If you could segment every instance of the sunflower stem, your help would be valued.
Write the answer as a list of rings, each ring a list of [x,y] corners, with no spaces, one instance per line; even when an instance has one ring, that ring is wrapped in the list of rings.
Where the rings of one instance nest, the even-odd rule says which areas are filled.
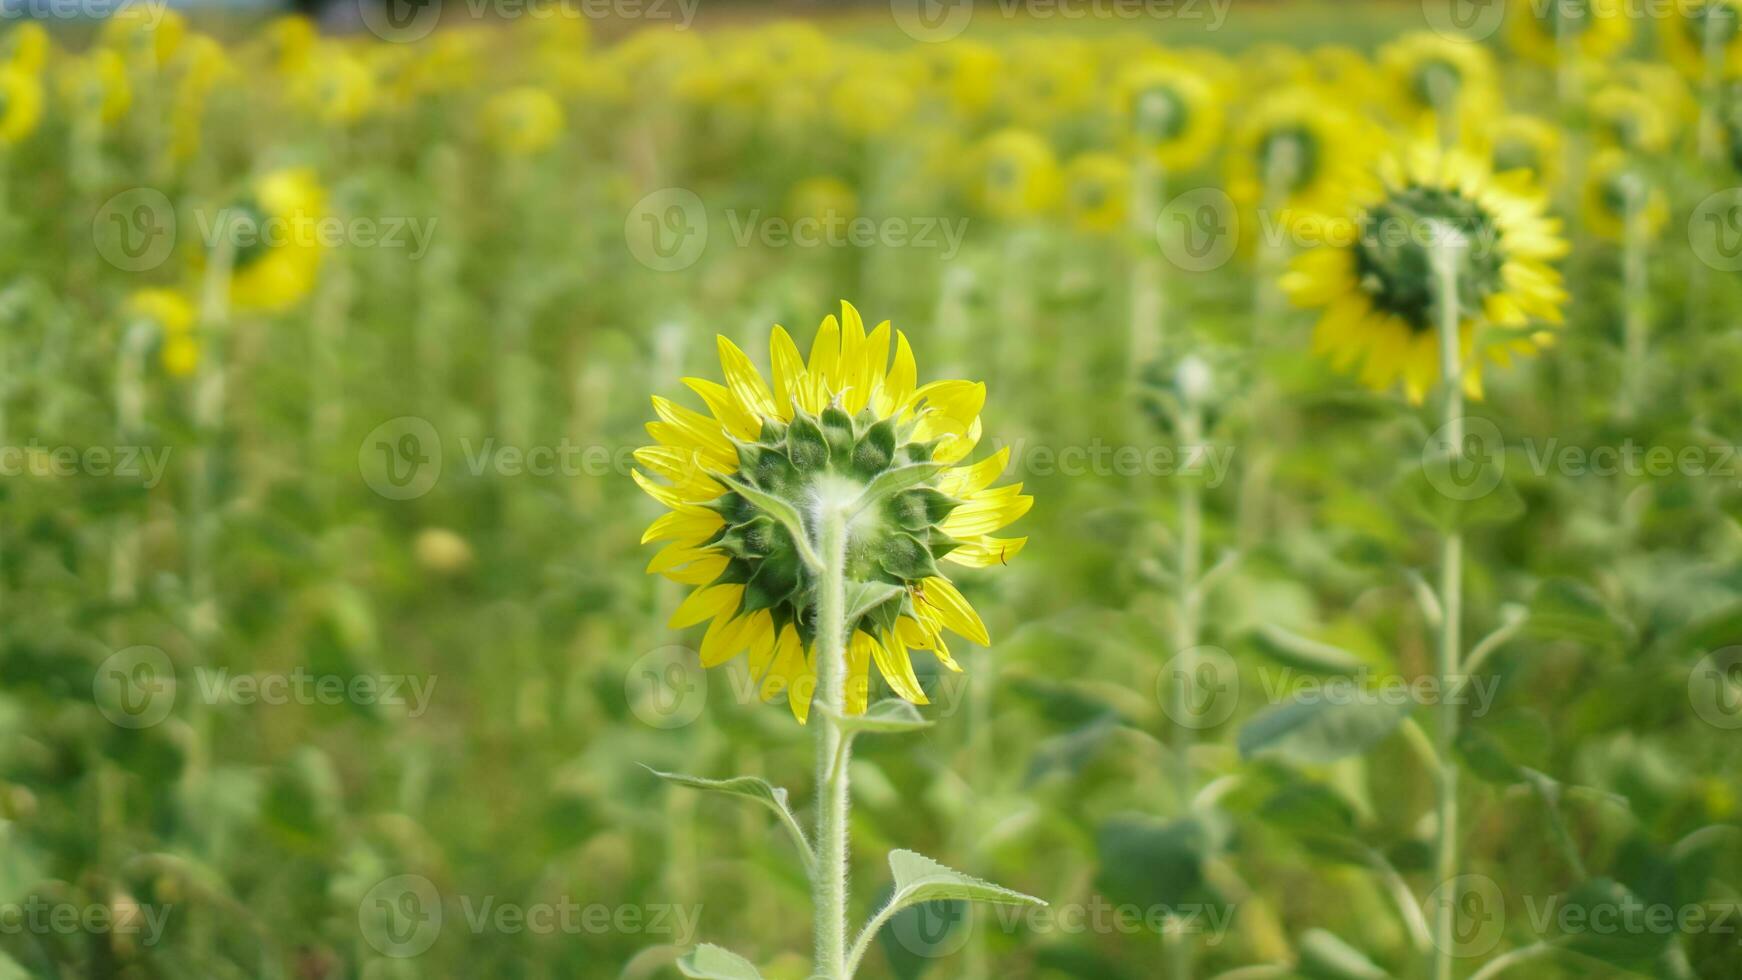
[[[1456,229],[1438,228],[1431,251],[1437,287],[1441,360],[1444,383],[1444,439],[1448,453],[1461,453],[1464,440],[1464,404],[1461,323],[1458,271],[1467,243]],[[1454,705],[1440,704],[1436,744],[1438,760],[1438,805],[1436,862],[1437,885],[1442,887],[1457,876],[1458,803],[1458,767],[1452,755],[1460,721]],[[1454,529],[1444,532],[1440,589],[1441,616],[1438,667],[1441,690],[1454,681],[1459,670],[1463,541],[1461,531]],[[1446,899],[1437,907],[1434,980],[1453,980],[1456,927],[1456,903]]]
[[[1646,192],[1637,176],[1628,176],[1625,185],[1623,260],[1624,315],[1623,328],[1623,380],[1619,413],[1623,419],[1632,419],[1643,401],[1649,325],[1647,305],[1648,301],[1647,234],[1645,223]]]
[[[1196,676],[1196,650],[1200,632],[1202,544],[1202,488],[1196,480],[1188,478],[1178,481],[1179,532],[1177,542],[1178,610],[1175,619],[1175,661],[1172,679],[1173,717],[1175,721],[1175,782],[1182,818],[1190,815],[1195,792],[1190,756],[1195,741],[1194,712],[1197,701],[1193,688]],[[1169,948],[1172,980],[1189,980],[1193,970],[1193,947],[1190,933],[1182,925],[1164,933]],[[1200,445],[1203,425],[1201,406],[1195,398],[1187,398],[1179,417],[1180,442],[1186,446]]]
[[[817,604],[817,696],[823,711],[813,711],[816,722],[817,831],[815,837],[816,859],[812,877],[816,964],[814,975],[827,980],[847,980],[846,963],[849,793],[848,766],[850,746],[836,720],[844,711],[846,625],[845,620],[845,559],[848,519],[845,507],[826,499],[819,508],[817,551],[821,559],[820,588]]]
[[[1134,251],[1130,289],[1130,321],[1128,325],[1128,382],[1134,395],[1138,391],[1145,369],[1157,356],[1164,338],[1165,301],[1164,270],[1161,260],[1154,252],[1159,245],[1155,238],[1155,227],[1165,191],[1166,174],[1146,150],[1137,153],[1132,170],[1131,216]]]

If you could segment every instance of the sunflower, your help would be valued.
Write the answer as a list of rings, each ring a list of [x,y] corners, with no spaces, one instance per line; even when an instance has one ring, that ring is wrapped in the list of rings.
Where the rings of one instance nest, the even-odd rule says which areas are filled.
[[[1581,213],[1587,230],[1606,241],[1619,242],[1627,236],[1630,216],[1638,218],[1638,230],[1648,238],[1656,238],[1668,221],[1668,203],[1665,193],[1648,176],[1635,158],[1619,150],[1608,150],[1597,154],[1588,168],[1581,198]]]
[[[1647,154],[1662,153],[1671,148],[1677,134],[1677,128],[1672,106],[1642,91],[1622,85],[1606,85],[1597,91],[1590,100],[1590,111],[1599,138],[1603,143],[1620,149]]]
[[[121,54],[129,64],[148,71],[155,71],[168,65],[175,55],[187,33],[186,22],[180,14],[159,3],[138,2],[125,4],[103,21],[99,34],[100,42]]]
[[[39,74],[46,65],[51,45],[47,31],[37,21],[24,21],[11,28],[0,42],[0,62],[23,70],[32,74]]]
[[[133,103],[133,91],[122,56],[110,48],[93,48],[83,57],[70,57],[58,62],[57,80],[60,93],[70,104],[75,113],[93,115],[106,124],[115,123],[126,115]]]
[[[1469,127],[1466,123],[1494,111],[1499,106],[1493,58],[1484,47],[1468,42],[1455,40],[1430,32],[1416,32],[1395,40],[1380,49],[1378,59],[1392,97],[1392,111],[1399,121],[1419,135],[1436,132],[1445,142],[1454,143]]]
[[[1087,152],[1074,157],[1066,166],[1064,176],[1064,193],[1065,209],[1072,225],[1081,231],[1097,234],[1112,234],[1125,226],[1131,180],[1129,164],[1118,155],[1102,152]]]
[[[1148,154],[1158,166],[1167,171],[1182,171],[1198,165],[1215,149],[1221,137],[1224,116],[1220,99],[1208,77],[1179,59],[1153,56],[1128,67],[1121,75],[1116,86],[1116,108],[1127,138],[1136,151]]]
[[[342,125],[356,122],[371,111],[377,100],[377,82],[370,65],[361,57],[348,52],[336,45],[321,45],[313,54],[306,68],[294,76],[290,92],[297,103],[321,122],[330,125]]]
[[[1578,57],[1602,61],[1613,56],[1628,44],[1632,37],[1632,23],[1620,0],[1550,0],[1544,4],[1531,2],[1514,4],[1507,22],[1507,38],[1514,51],[1524,58],[1542,65],[1553,66],[1560,62],[1564,43],[1572,46]]]
[[[490,99],[484,110],[485,129],[490,142],[500,150],[511,155],[524,156],[535,154],[551,146],[563,132],[565,121],[562,106],[550,92],[536,86],[521,86],[498,93]]]
[[[1742,78],[1742,0],[1686,0],[1676,5],[1677,14],[1659,32],[1667,58],[1690,79],[1704,79],[1708,73],[1708,51],[1713,53],[1720,78]]]
[[[14,65],[0,66],[0,144],[16,144],[33,133],[42,117],[42,85],[36,74]]]
[[[1481,353],[1504,364],[1512,353],[1529,353],[1553,340],[1550,331],[1527,329],[1534,320],[1559,325],[1566,295],[1550,262],[1568,251],[1557,220],[1546,217],[1546,199],[1521,171],[1495,177],[1485,163],[1461,150],[1444,151],[1426,143],[1380,160],[1374,180],[1356,189],[1357,208],[1325,225],[1328,245],[1298,256],[1281,284],[1297,306],[1323,308],[1314,336],[1314,350],[1378,391],[1400,383],[1409,399],[1419,402],[1440,377],[1437,292],[1434,281],[1432,242],[1455,231],[1468,245],[1461,252],[1458,279],[1461,345],[1467,394],[1479,398]],[[1477,350],[1478,319],[1509,332]]]
[[[302,167],[272,171],[255,180],[244,197],[225,210],[236,242],[230,292],[231,306],[242,312],[281,312],[303,299],[313,287],[324,250],[318,226],[325,212],[325,193],[311,171]]]
[[[1009,128],[989,136],[978,148],[978,164],[974,177],[974,197],[983,210],[999,218],[1014,219],[1033,216],[1050,210],[1057,201],[1060,181],[1059,168],[1052,148],[1044,139],[1027,129]]]
[[[1493,172],[1500,174],[1516,171],[1526,171],[1536,185],[1546,191],[1558,185],[1562,175],[1562,137],[1559,129],[1541,118],[1522,114],[1509,114],[1500,117],[1481,137],[1479,145],[1488,158]]]
[[[669,621],[674,630],[711,621],[699,649],[703,666],[719,666],[745,651],[765,700],[786,692],[795,718],[806,721],[815,682],[818,577],[800,555],[809,549],[794,538],[774,506],[810,514],[818,501],[859,492],[883,474],[915,466],[933,474],[853,519],[846,548],[848,619],[846,710],[856,715],[867,706],[871,662],[897,695],[916,704],[928,701],[910,663],[910,649],[929,650],[946,669],[960,671],[944,635],[946,629],[984,646],[990,641],[981,618],[938,566],[939,559],[969,568],[1002,564],[1019,553],[1027,539],[991,536],[1026,513],[1032,502],[1016,485],[990,488],[1010,460],[1007,449],[972,465],[960,465],[980,437],[984,384],[950,380],[918,385],[915,361],[906,337],[885,321],[867,334],[857,310],[843,302],[841,316],[823,320],[806,361],[783,328],[772,328],[772,388],[744,352],[724,337],[717,339],[726,385],[695,378],[685,380],[712,412],[705,415],[655,396],[658,420],[647,427],[657,444],[637,451],[636,483],[669,510],[646,530],[642,542],[666,542],[647,569],[694,588]]]
[[[1342,201],[1353,173],[1364,163],[1357,154],[1367,144],[1361,121],[1340,109],[1320,90],[1298,86],[1266,96],[1244,114],[1231,138],[1225,166],[1229,195],[1243,207],[1273,206],[1279,208],[1284,223],[1333,211]],[[1266,201],[1272,179],[1283,194],[1277,201]]]
[[[129,319],[146,321],[156,325],[159,332],[159,359],[165,371],[174,377],[190,377],[197,368],[200,351],[199,343],[193,332],[195,313],[193,306],[185,294],[177,290],[160,288],[146,288],[134,292],[128,298],[123,312]]]
[[[1011,70],[1003,75],[1002,103],[1005,115],[1023,125],[1043,128],[1058,120],[1079,116],[1092,104],[1096,89],[1096,74],[1083,42],[1061,38],[1049,38],[1045,40],[1031,39],[1013,44],[1009,52]]]

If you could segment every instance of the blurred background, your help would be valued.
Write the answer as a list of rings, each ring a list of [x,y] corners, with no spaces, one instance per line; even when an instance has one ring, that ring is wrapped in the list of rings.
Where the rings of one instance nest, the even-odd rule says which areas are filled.
[[[984,453],[1003,446],[1035,503],[1017,561],[956,579],[991,627],[991,648],[959,647],[960,676],[915,656],[936,725],[919,737],[866,739],[853,763],[855,920],[888,890],[883,852],[901,846],[1054,903],[1055,917],[929,905],[885,929],[862,977],[1426,977],[1435,777],[1419,735],[1443,709],[1465,718],[1461,976],[1741,978],[1742,542],[1737,523],[1742,219],[1737,8],[1726,0],[1565,14],[1560,3],[1015,0],[839,4],[696,0],[477,0],[198,5],[16,0],[0,13],[0,978],[666,977],[695,942],[728,945],[774,979],[808,976],[809,885],[766,810],[661,784],[646,769],[767,777],[809,822],[810,733],[761,697],[744,661],[702,670],[699,631],[666,628],[682,590],[649,575],[641,532],[660,510],[629,478],[655,393],[701,409],[680,379],[719,377],[714,335],[732,337],[766,371],[768,329],[783,323],[802,347],[843,298],[908,333],[925,379],[986,380]],[[1471,158],[1531,173],[1568,239],[1566,324],[1552,348],[1489,374],[1470,411],[1493,482],[1473,494],[1417,485],[1438,418],[1394,391],[1369,391],[1311,350],[1315,313],[1291,308],[1277,282],[1307,241],[1276,222],[1283,208],[1335,210],[1387,147],[1449,118]],[[1466,637],[1493,639],[1467,702],[1403,704],[1418,720],[1268,740],[1251,721],[1338,677],[1369,691],[1432,675],[1438,536],[1452,521],[1467,534]],[[1207,700],[1183,715],[1168,693],[1180,645],[1182,548],[1201,547],[1205,586],[1196,635]],[[1667,909],[1672,924],[1590,928],[1590,911]],[[1625,171],[1652,205],[1620,231],[1613,175]],[[1278,178],[1269,154],[1279,133],[1310,149],[1312,167]],[[1139,83],[1177,113],[1160,132],[1131,121]],[[1179,369],[1189,356],[1201,413],[1181,427]],[[1455,104],[1425,105],[1441,72],[1459,79]],[[1183,962],[1161,934],[1167,917],[1189,924]]]

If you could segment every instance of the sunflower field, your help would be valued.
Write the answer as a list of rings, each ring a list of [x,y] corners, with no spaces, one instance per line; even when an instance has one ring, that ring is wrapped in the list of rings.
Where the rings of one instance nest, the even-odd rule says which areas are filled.
[[[150,0],[19,0],[0,10],[0,980],[410,980],[416,978],[1515,980],[1742,977],[1742,0],[895,0],[828,7],[719,0],[343,0],[314,17]]]

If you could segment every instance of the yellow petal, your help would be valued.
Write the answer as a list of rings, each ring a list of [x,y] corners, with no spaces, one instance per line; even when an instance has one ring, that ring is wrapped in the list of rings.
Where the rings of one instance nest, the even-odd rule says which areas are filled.
[[[724,584],[700,588],[690,593],[668,620],[668,629],[683,629],[719,615],[736,610],[741,603],[744,587],[737,584]]]
[[[777,413],[775,400],[766,383],[749,357],[730,340],[720,334],[717,338],[717,346],[727,385],[745,410],[759,418],[774,417]]]
[[[990,645],[990,638],[985,626],[977,613],[950,581],[940,577],[932,577],[924,580],[926,603],[936,614],[943,625],[981,646]]]
[[[928,704],[929,700],[922,689],[913,669],[907,646],[901,643],[894,634],[885,632],[880,642],[873,640],[869,646],[880,673],[899,696],[914,704]]]

